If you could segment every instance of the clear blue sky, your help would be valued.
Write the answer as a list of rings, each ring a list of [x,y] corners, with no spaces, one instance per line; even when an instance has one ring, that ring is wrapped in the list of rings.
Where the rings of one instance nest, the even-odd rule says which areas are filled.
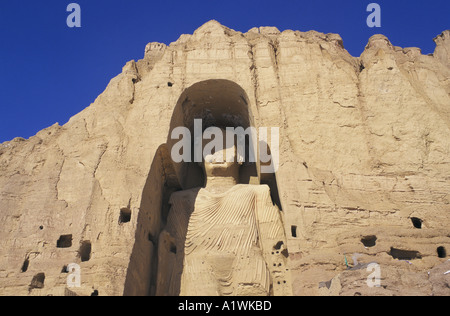
[[[450,0],[430,0],[426,1],[410,0],[327,0],[323,1],[285,0],[270,1],[236,0],[219,1],[137,0],[0,0],[0,143],[18,137],[30,138],[40,130],[59,122],[62,126],[74,115],[90,105],[105,88],[110,80],[119,73],[127,61],[142,59],[147,42],[157,41],[168,44],[176,40],[183,33],[190,33],[212,18],[235,30],[245,32],[255,26],[276,26],[281,30],[290,29],[303,31],[314,30],[326,33],[338,33],[342,36],[346,49],[354,56],[360,56],[370,36],[377,33],[386,34],[394,45],[405,47],[420,47],[424,54],[433,53],[435,46],[432,39],[446,29],[450,29]],[[370,29],[366,24],[366,6],[373,1],[381,5],[382,12],[382,27]],[[81,6],[81,28],[75,29],[68,28],[66,24],[66,6],[74,1]]]

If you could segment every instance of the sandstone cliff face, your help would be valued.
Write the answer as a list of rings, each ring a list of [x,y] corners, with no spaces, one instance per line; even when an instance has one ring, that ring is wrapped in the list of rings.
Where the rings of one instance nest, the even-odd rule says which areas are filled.
[[[257,127],[280,127],[280,164],[275,183],[283,213],[294,295],[360,294],[393,295],[406,294],[449,295],[448,252],[450,248],[450,54],[450,30],[435,38],[436,50],[433,55],[423,56],[418,48],[398,48],[382,35],[372,36],[360,58],[352,57],[344,48],[342,39],[338,35],[313,32],[283,31],[268,27],[255,28],[244,34],[210,21],[191,35],[183,35],[171,45],[149,43],[143,60],[129,62],[95,102],[63,126],[54,125],[27,140],[15,139],[0,145],[0,295],[91,295],[144,295],[154,293],[157,240],[162,227],[170,193],[189,186],[182,168],[173,165],[166,145],[171,127],[180,119],[177,109],[182,95],[193,98],[199,90],[187,89],[200,82],[220,90],[220,84],[230,84],[223,91],[224,99],[245,95],[252,124]],[[82,287],[67,289],[65,267],[71,263],[80,264]],[[381,287],[368,287],[365,282],[369,274],[363,265],[378,262],[381,272]],[[359,264],[347,270],[345,258],[351,267],[355,253]]]

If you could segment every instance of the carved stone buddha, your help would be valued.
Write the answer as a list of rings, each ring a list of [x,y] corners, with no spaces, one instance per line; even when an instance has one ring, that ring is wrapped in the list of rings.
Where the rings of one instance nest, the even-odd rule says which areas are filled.
[[[156,295],[207,296],[245,296],[292,295],[287,260],[286,238],[280,211],[272,202],[269,187],[265,185],[238,184],[240,164],[236,160],[224,163],[227,151],[236,151],[236,145],[205,157],[202,166],[207,179],[204,188],[197,188],[173,193],[170,199],[170,208],[166,226],[159,237],[158,258],[158,273]]]

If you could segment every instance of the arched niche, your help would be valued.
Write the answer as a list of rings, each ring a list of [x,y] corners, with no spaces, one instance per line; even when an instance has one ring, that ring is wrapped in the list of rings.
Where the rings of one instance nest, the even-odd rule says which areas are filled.
[[[176,127],[185,127],[189,129],[193,140],[194,130],[194,119],[202,119],[202,132],[207,128],[213,126],[225,128],[226,127],[242,127],[245,129],[254,125],[247,94],[241,86],[229,80],[221,79],[213,79],[196,83],[185,90],[179,98],[173,112],[167,143],[168,152],[171,152],[172,148],[179,140],[171,138],[172,132]],[[194,162],[182,162],[180,163],[174,163],[174,169],[180,184],[184,190],[204,185],[204,176],[198,164]],[[241,168],[241,183],[259,183],[257,171],[257,164],[251,163],[246,158],[246,162]],[[247,148],[247,152],[251,149]]]
[[[172,130],[178,127],[187,127],[194,136],[194,119],[202,119],[203,124],[202,131],[211,126],[222,127],[241,127],[245,129],[254,125],[249,99],[243,88],[232,81],[220,79],[214,79],[196,83],[185,90],[179,98],[175,106],[171,120],[170,129],[166,143],[160,145],[156,152],[143,190],[137,223],[135,241],[129,263],[124,290],[124,295],[154,295],[155,291],[158,265],[158,237],[165,224],[170,207],[169,202],[170,197],[173,192],[204,186],[204,177],[203,172],[198,163],[192,162],[174,163],[171,154],[172,148],[179,140],[171,138]],[[257,171],[260,167],[258,163],[251,163],[248,159],[248,147],[245,162],[240,169],[240,184],[266,184],[270,187],[273,202],[281,208],[275,174],[261,174]]]

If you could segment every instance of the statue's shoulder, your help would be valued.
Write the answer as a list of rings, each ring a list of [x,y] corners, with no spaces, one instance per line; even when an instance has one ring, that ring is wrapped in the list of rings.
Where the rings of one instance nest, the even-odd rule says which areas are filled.
[[[198,193],[201,188],[194,188],[192,189],[185,190],[174,192],[170,197],[169,204],[173,204],[177,202],[183,202],[185,203],[190,201],[194,202]]]
[[[259,185],[247,184],[238,184],[240,185],[236,185],[236,189],[248,190],[249,191],[255,194],[260,195],[260,194],[265,195],[267,194],[270,195],[270,189],[268,185],[263,184]]]

